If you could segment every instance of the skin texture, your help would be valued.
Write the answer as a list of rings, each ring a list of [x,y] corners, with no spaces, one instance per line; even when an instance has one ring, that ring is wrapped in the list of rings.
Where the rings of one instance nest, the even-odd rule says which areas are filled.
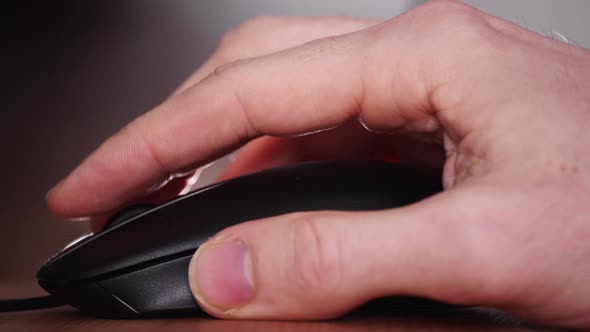
[[[188,171],[240,146],[244,148],[224,174],[225,178],[273,166],[311,159],[369,158],[394,154],[402,161],[442,173],[444,192],[410,206],[386,211],[346,213],[340,212],[298,213],[245,223],[226,229],[199,249],[188,274],[199,305],[215,316],[227,318],[317,319],[333,317],[379,295],[412,294],[458,304],[493,306],[542,324],[590,329],[590,206],[586,203],[590,194],[590,51],[546,38],[467,6],[449,1],[434,1],[385,22],[340,18],[258,18],[226,34],[214,56],[168,99],[111,137],[47,195],[48,207],[56,214],[68,217],[105,215],[144,194],[146,189],[171,174]],[[245,278],[234,282],[253,289],[238,289],[234,300],[228,290],[230,279],[207,274],[206,262],[215,262],[215,271],[233,273],[236,266],[246,270]],[[235,239],[246,254],[213,249]],[[224,257],[248,257],[243,264],[222,264]]]

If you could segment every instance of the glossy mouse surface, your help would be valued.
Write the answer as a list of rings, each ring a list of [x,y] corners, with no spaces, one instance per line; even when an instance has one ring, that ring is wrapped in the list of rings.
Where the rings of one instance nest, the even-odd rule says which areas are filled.
[[[433,194],[441,190],[440,180],[397,165],[379,162],[341,162],[311,162],[267,170],[209,186],[146,211],[140,210],[128,219],[122,220],[97,235],[91,236],[61,251],[42,266],[37,276],[40,285],[52,295],[89,315],[107,318],[134,318],[156,316],[198,315],[202,313],[193,298],[188,283],[188,264],[193,254],[203,242],[226,227],[251,220],[299,211],[336,210],[349,211],[386,209],[410,204]]]

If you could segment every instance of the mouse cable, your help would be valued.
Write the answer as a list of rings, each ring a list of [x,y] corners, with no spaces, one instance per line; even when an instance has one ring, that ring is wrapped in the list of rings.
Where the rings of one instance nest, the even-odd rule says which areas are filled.
[[[0,300],[0,312],[12,312],[33,310],[51,308],[66,305],[63,302],[50,295],[46,296],[35,297],[31,298],[19,299]]]

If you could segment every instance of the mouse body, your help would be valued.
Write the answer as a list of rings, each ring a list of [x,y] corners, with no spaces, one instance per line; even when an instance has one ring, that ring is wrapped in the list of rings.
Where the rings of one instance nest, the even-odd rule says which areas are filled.
[[[203,315],[193,297],[188,284],[188,263],[198,247],[222,229],[242,222],[294,212],[327,210],[354,211],[388,209],[407,205],[418,201],[442,190],[440,180],[396,164],[372,161],[332,161],[328,162],[310,162],[270,169],[208,186],[159,206],[147,209],[123,219],[101,232],[64,249],[45,263],[37,274],[38,283],[52,295],[88,315],[105,318],[133,318],[163,316]]]

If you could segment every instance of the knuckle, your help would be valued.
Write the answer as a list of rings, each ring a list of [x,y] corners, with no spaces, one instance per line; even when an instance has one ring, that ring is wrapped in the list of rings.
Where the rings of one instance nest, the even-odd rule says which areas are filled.
[[[265,128],[258,128],[263,123],[264,113],[255,111],[259,108],[255,107],[256,101],[248,96],[248,85],[242,83],[245,77],[254,60],[250,59],[241,59],[231,61],[215,68],[208,78],[221,80],[228,83],[231,98],[233,102],[234,109],[239,111],[242,116],[243,130],[239,131],[240,139],[249,139],[258,133],[263,132]]]
[[[422,48],[430,50],[439,57],[424,57],[425,61],[434,63],[426,63],[425,65],[439,64],[454,65],[458,60],[474,54],[485,54],[491,50],[489,46],[494,44],[489,42],[498,39],[489,23],[487,14],[460,2],[448,0],[441,0],[430,2],[415,8],[372,29],[377,32],[375,41],[383,45],[383,38],[387,39],[391,38],[391,33],[398,36],[400,32],[412,38],[412,42]],[[444,43],[445,47],[441,48],[441,43]]]
[[[427,22],[429,22],[429,27],[431,32],[448,33],[456,38],[460,38],[481,32],[481,29],[487,26],[483,13],[474,8],[458,2],[445,0],[443,1],[434,1],[425,6],[420,13],[421,17]]]
[[[406,13],[387,22],[389,25],[411,27],[412,31],[418,34],[430,43],[433,42],[436,46],[442,39],[447,42],[459,39],[466,36],[479,35],[483,29],[489,28],[486,18],[486,14],[474,8],[457,1],[445,0],[438,1],[432,1],[411,10]]]
[[[463,80],[452,80],[459,77],[477,80],[487,77],[493,67],[501,58],[501,38],[489,23],[487,14],[460,2],[444,0],[430,2],[422,6],[418,7],[399,17],[389,21],[383,26],[385,38],[390,38],[390,31],[397,33],[402,32],[408,34],[417,48],[425,50],[424,55],[409,61],[414,66],[407,70],[412,70],[428,84],[426,88],[430,93],[431,102],[441,108],[446,107],[454,107],[465,100],[465,92],[470,86],[463,86]],[[468,67],[464,64],[469,63],[473,65]]]
[[[295,219],[292,224],[293,258],[292,272],[291,274],[296,291],[301,292],[301,291],[318,290],[327,291],[331,288],[338,286],[342,271],[341,256],[341,247],[335,239],[327,230],[317,216],[310,214],[305,214],[300,217]]]
[[[476,9],[465,4],[459,1],[453,0],[438,0],[434,1],[431,1],[420,7],[416,8],[424,13],[435,14],[440,17],[454,17],[467,16],[474,15],[477,11]]]

